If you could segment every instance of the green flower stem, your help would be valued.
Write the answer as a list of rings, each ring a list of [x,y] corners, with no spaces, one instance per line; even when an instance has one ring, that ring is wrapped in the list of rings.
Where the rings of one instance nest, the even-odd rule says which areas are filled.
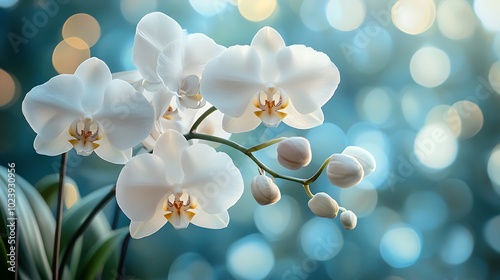
[[[90,213],[84,221],[73,235],[69,241],[63,256],[61,262],[57,276],[62,277],[65,265],[69,258],[71,254],[73,248],[75,244],[79,238],[84,232],[92,222],[94,218],[102,209],[115,195],[116,184],[109,192],[97,205]]]
[[[312,175],[309,179],[308,178],[304,184],[306,184],[308,185],[312,183],[320,176],[323,171],[328,165],[330,161],[331,156],[327,158],[313,176]]]
[[[57,199],[56,218],[56,225],[54,237],[53,257],[52,262],[52,278],[55,280],[59,280],[58,273],[59,257],[61,233],[62,221],[63,203],[62,203],[64,188],[64,180],[66,171],[67,159],[67,153],[63,153],[61,156],[61,160],[59,174],[58,195]]]
[[[226,145],[235,149],[243,153],[248,157],[263,170],[272,176],[272,177],[289,181],[298,183],[302,185],[306,185],[308,181],[310,181],[312,177],[309,179],[304,179],[283,175],[277,173],[268,167],[253,155],[252,151],[241,145],[237,143],[230,140],[210,135],[194,133],[191,132],[185,135],[186,140],[196,139],[205,140],[222,144]]]
[[[248,152],[251,153],[255,152],[280,142],[288,138],[284,137],[281,137],[279,138],[272,139],[266,142],[255,146],[247,149]]]
[[[125,275],[126,275],[124,268],[126,258],[127,250],[128,252],[128,247],[131,237],[131,236],[129,233],[124,239],[122,244],[118,266],[118,271],[119,279],[125,279]]]
[[[314,195],[311,193],[310,188],[308,184],[304,184],[303,186],[307,195],[309,196],[307,197],[313,198]]]
[[[211,108],[210,108],[201,115],[195,122],[191,127],[189,131],[189,132],[193,133],[198,127],[205,118],[206,118],[212,113],[217,110],[213,105]]]
[[[339,210],[342,212],[346,212],[348,210],[346,208],[339,206]]]

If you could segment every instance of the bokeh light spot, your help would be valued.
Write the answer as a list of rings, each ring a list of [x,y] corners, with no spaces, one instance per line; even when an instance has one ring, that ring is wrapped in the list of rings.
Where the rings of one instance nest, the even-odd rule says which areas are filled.
[[[90,15],[82,13],[78,13],[80,14],[75,14],[68,18],[65,22],[62,29],[62,35],[64,39],[69,39],[73,37],[77,37],[81,39],[86,43],[88,47],[92,47],[96,43],[100,37],[101,33],[100,26],[98,22],[95,18]],[[66,42],[71,43],[73,47],[81,49],[77,41],[73,40],[69,40]],[[73,45],[74,42],[77,45]]]
[[[414,35],[422,33],[431,27],[435,19],[436,13],[436,7],[433,0],[420,0],[416,1],[412,0],[399,0],[392,6],[392,20],[395,26],[402,31],[409,34]]]
[[[344,242],[342,234],[337,225],[332,220],[316,217],[304,224],[299,234],[301,247],[306,255],[313,260],[324,261],[331,259],[339,253],[343,246]]]
[[[15,7],[13,6],[17,5],[19,0],[0,0],[0,8],[6,8],[4,9]]]
[[[457,40],[463,39],[469,37],[474,31],[476,23],[476,19],[471,6],[466,0],[445,0],[439,4],[437,12],[437,24],[442,34],[450,39]]]
[[[347,189],[340,189],[340,195],[339,204],[346,208],[354,212],[360,218],[365,217],[371,214],[375,208],[377,204],[378,200],[378,195],[376,190],[372,183],[365,180],[360,183],[354,187]]]
[[[451,67],[448,55],[443,51],[434,47],[423,47],[416,52],[412,57],[410,63],[410,70],[413,80],[420,85],[431,88],[441,85],[449,76]]]
[[[53,52],[52,58],[52,62],[55,69],[58,73],[63,74],[73,74],[78,66],[85,60],[90,57],[90,51],[88,45],[81,39],[76,37],[72,37],[64,40],[59,43],[55,48]]]
[[[402,268],[410,266],[416,262],[420,256],[422,243],[419,235],[413,228],[406,226],[398,226],[388,230],[382,238],[380,245],[380,254],[386,263],[395,268]]]
[[[500,5],[500,1],[496,0],[474,0],[474,9],[478,17],[481,21],[484,27],[489,30],[494,31],[500,31],[500,22],[499,17]]]
[[[9,104],[13,101],[15,96],[16,90],[16,84],[13,77],[8,73],[4,70],[0,68],[0,108]]]
[[[466,261],[470,256],[474,247],[474,239],[472,233],[465,227],[461,225],[455,225],[448,230],[444,238],[444,243],[441,248],[440,252],[440,256],[443,261],[449,264],[453,265],[457,265],[462,263]]]
[[[249,235],[232,244],[227,253],[227,265],[230,272],[235,278],[252,279],[263,279],[267,276],[274,266],[275,259],[272,251],[269,245],[263,239],[256,235]]]
[[[472,137],[476,135],[481,129],[483,125],[484,121],[484,117],[482,111],[478,105],[473,102],[466,100],[462,100],[464,101],[459,101],[452,105],[448,112],[447,122],[452,130],[455,134],[457,136],[462,139],[467,139]]]
[[[206,16],[213,16],[223,11],[226,6],[228,2],[227,0],[189,0],[189,2],[193,9],[199,13],[200,14]]]
[[[205,258],[200,255],[196,253],[185,253],[178,257],[172,264],[169,269],[168,279],[175,280],[209,280],[216,279],[216,276],[214,270],[210,264]]]
[[[488,78],[490,84],[496,93],[500,94],[500,61],[496,61],[490,68]]]
[[[277,4],[277,0],[238,0],[238,9],[241,15],[245,18],[250,21],[257,22],[262,21],[268,18],[272,15],[276,8]]]
[[[298,224],[298,220],[297,217],[300,217],[300,211],[298,203],[291,197],[285,195],[281,197],[280,202],[264,207],[257,207],[254,213],[254,220],[258,230],[270,240],[279,240],[292,233]]]
[[[355,29],[359,27],[362,23],[364,19],[366,14],[366,10],[364,2],[360,0],[330,0],[326,7],[326,16],[329,23],[332,27],[338,30],[343,31],[350,31]]]
[[[326,17],[326,13],[319,11],[325,11],[326,9],[327,1],[323,0],[309,0],[307,1],[302,1],[300,8],[300,17],[305,26],[310,29],[314,31],[321,31],[329,29],[331,27]]]
[[[492,218],[485,224],[484,228],[483,235],[488,244],[498,253],[500,253],[500,237],[499,239],[500,233],[500,215],[499,215]]]
[[[375,124],[379,125],[383,124],[388,121],[392,113],[393,109],[393,105],[391,99],[388,94],[386,89],[382,88],[372,88],[364,91],[363,90],[361,95],[359,95],[358,110],[367,120]]]
[[[490,179],[495,190],[500,197],[500,172],[498,172],[500,169],[500,144],[493,149],[493,150],[488,160],[487,167],[487,172]]]
[[[149,13],[157,10],[157,4],[158,6],[157,0],[143,0],[139,1],[135,0],[121,0],[120,5],[120,9],[123,16],[128,22],[133,24],[137,24],[143,16]]]
[[[453,163],[456,158],[458,150],[458,144],[453,132],[447,125],[439,123],[434,123],[424,126],[418,133],[414,143],[414,152],[418,160],[424,165],[433,169],[442,169],[447,167]]]
[[[427,191],[412,193],[405,201],[404,210],[404,216],[408,222],[422,230],[432,230],[442,225],[445,221],[448,215],[447,206],[442,197],[433,192]]]

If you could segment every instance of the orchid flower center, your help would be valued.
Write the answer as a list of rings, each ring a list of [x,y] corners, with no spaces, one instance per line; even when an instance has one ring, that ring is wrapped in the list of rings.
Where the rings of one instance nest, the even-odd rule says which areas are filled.
[[[167,109],[163,115],[163,118],[170,121],[177,121],[181,119],[181,117],[179,113],[179,110],[174,106],[170,105]]]
[[[255,115],[261,119],[266,126],[275,127],[288,115],[281,111],[287,107],[289,102],[287,96],[281,92],[279,88],[272,84],[268,84],[264,89],[259,91],[258,95],[254,98],[254,106],[259,110],[254,112]]]
[[[164,216],[175,228],[186,228],[191,220],[195,216],[195,212],[193,211],[198,205],[194,198],[193,198],[188,194],[184,193],[176,193],[168,196],[168,197],[164,202],[163,208],[166,213]]]
[[[102,136],[99,130],[99,123],[94,121],[90,114],[86,114],[81,118],[74,121],[71,125],[69,129],[69,133],[74,139],[67,140],[72,144],[76,151],[80,155],[87,156],[91,154],[94,150],[100,146],[96,141],[101,140]]]
[[[205,105],[205,101],[200,93],[200,80],[198,76],[194,75],[190,75],[183,79],[180,86],[178,91],[179,97],[179,101],[184,107],[195,109],[203,107]]]

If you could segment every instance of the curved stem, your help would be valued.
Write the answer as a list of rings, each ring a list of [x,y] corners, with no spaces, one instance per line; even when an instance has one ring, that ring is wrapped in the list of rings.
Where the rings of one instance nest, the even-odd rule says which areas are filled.
[[[210,108],[201,115],[195,122],[191,127],[189,131],[190,132],[194,132],[205,118],[206,118],[212,113],[217,110],[215,107],[216,106],[213,106]]]
[[[251,151],[245,147],[237,143],[230,140],[210,135],[195,133],[189,133],[185,135],[186,140],[195,139],[205,140],[222,144],[226,145],[235,149],[243,153],[248,157],[263,170],[265,171],[275,178],[283,179],[294,182],[304,185],[306,181],[306,179],[297,178],[289,176],[279,174],[274,171],[268,167],[253,155]]]
[[[95,217],[102,209],[115,195],[116,184],[109,192],[96,206],[90,213],[84,221],[73,235],[69,241],[63,256],[61,262],[59,269],[58,276],[62,276],[66,262],[67,262],[69,257],[76,242],[83,233],[88,227]]]
[[[321,174],[323,171],[328,165],[330,161],[331,156],[327,158],[316,172],[316,173],[312,175],[309,179],[306,180],[305,184],[310,184],[316,180]]]
[[[131,236],[129,233],[124,239],[122,244],[119,262],[118,265],[118,274],[120,277],[120,279],[124,279],[123,277],[126,275],[124,267],[126,256],[128,248],[128,245],[130,241]]]
[[[304,184],[303,186],[307,195],[309,196],[307,197],[313,198],[314,195],[311,193],[310,188],[308,184]]]
[[[57,199],[56,220],[56,225],[54,237],[53,257],[52,262],[52,277],[54,280],[58,280],[59,278],[58,270],[61,233],[62,221],[63,203],[62,203],[64,188],[64,180],[66,171],[67,157],[67,153],[62,153],[59,174],[58,195]]]
[[[120,214],[120,209],[117,203],[115,205],[115,210],[113,216],[112,224],[111,225],[111,229],[114,230],[117,228]]]
[[[247,149],[248,152],[251,153],[255,152],[280,142],[286,139],[286,137],[279,137],[281,138],[276,138],[255,146]]]

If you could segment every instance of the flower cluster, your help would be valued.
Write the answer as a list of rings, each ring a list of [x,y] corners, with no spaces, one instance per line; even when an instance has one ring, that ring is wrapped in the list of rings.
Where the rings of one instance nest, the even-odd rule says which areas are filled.
[[[249,182],[253,196],[259,204],[266,205],[278,202],[282,195],[274,179],[282,179],[301,184],[310,198],[308,205],[316,216],[335,218],[340,208],[343,212],[340,218],[345,228],[351,229],[356,226],[356,215],[342,207],[326,193],[311,194],[310,186],[325,168],[331,183],[340,187],[352,187],[375,169],[375,162],[370,153],[358,147],[347,147],[343,154],[333,154],[311,178],[303,179],[281,175],[267,167],[254,156],[253,152],[277,143],[278,162],[286,168],[296,170],[310,164],[312,156],[309,142],[303,137],[278,138],[248,149],[230,140],[231,134],[250,131],[262,124],[269,127],[277,127],[282,122],[294,128],[307,129],[323,124],[324,117],[322,107],[333,95],[340,81],[339,71],[327,55],[302,45],[287,46],[279,33],[271,27],[264,27],[258,31],[249,45],[243,46],[222,47],[204,34],[188,34],[176,21],[164,14],[156,12],[145,16],[137,25],[133,50],[133,61],[138,70],[111,74],[107,65],[95,57],[83,62],[73,75],[60,75],[33,89],[26,95],[22,108],[27,121],[36,133],[34,148],[38,153],[51,156],[62,154],[74,148],[79,155],[88,156],[94,152],[104,160],[118,164],[125,164],[116,182],[116,198],[119,206],[131,221],[130,233],[133,238],[141,238],[152,234],[169,222],[177,229],[185,228],[191,223],[201,227],[216,229],[226,227],[229,222],[228,209],[236,203],[242,195],[245,183],[240,172],[228,155],[207,144],[228,145],[250,157],[258,165],[259,174]],[[132,148],[141,144],[145,151],[132,157]]]

